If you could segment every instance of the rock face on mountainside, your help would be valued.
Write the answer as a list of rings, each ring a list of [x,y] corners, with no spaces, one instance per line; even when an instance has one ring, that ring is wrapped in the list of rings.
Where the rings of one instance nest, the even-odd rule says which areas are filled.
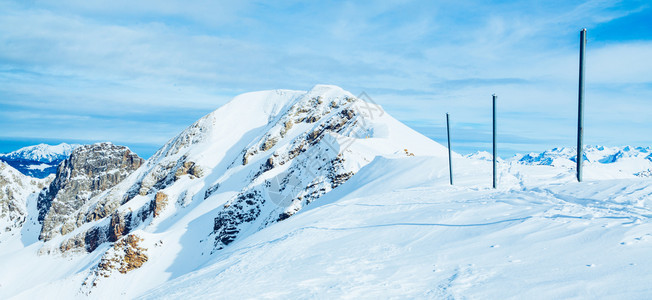
[[[97,265],[92,268],[89,274],[82,284],[80,289],[80,293],[87,295],[91,294],[93,288],[97,286],[101,279],[110,277],[116,271],[122,274],[126,274],[129,272],[139,268],[148,261],[147,249],[141,246],[142,238],[134,234],[130,234],[114,243],[112,247],[107,250],[102,257]]]
[[[93,221],[93,217],[82,214],[78,214],[78,210],[91,198],[112,187],[121,181],[143,164],[144,160],[124,146],[119,146],[108,143],[99,143],[91,145],[84,145],[74,150],[70,157],[59,165],[55,178],[47,189],[40,193],[38,200],[39,220],[43,224],[39,239],[46,241],[59,234],[64,235],[88,221]]]
[[[253,161],[259,162],[254,173],[250,177],[251,183],[268,174],[276,175],[264,180],[261,184],[250,186],[242,191],[233,199],[227,203],[225,209],[214,219],[215,249],[221,249],[233,241],[243,229],[243,225],[255,222],[259,228],[288,218],[305,206],[348,180],[359,169],[359,165],[348,164],[347,143],[352,142],[357,138],[364,138],[374,134],[367,126],[372,116],[365,116],[361,108],[370,105],[347,93],[331,94],[327,87],[322,90],[313,90],[290,107],[286,113],[272,123],[267,133],[251,143],[249,147],[243,150],[241,164],[246,165]],[[253,157],[261,157],[256,161]]]
[[[0,235],[10,232],[21,227],[24,222],[28,212],[26,206],[27,198],[45,187],[45,185],[52,179],[36,179],[24,175],[9,165],[0,161]]]

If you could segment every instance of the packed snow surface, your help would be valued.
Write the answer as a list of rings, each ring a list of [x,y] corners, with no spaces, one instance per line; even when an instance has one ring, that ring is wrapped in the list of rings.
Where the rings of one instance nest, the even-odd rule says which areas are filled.
[[[191,297],[258,298],[339,298],[480,298],[491,299],[514,298],[647,298],[652,295],[651,274],[652,226],[650,222],[652,202],[652,181],[648,179],[601,179],[599,167],[587,165],[585,182],[577,183],[569,169],[508,163],[500,165],[500,188],[491,190],[491,163],[484,160],[456,159],[456,186],[448,186],[445,161],[425,156],[400,158],[378,158],[358,173],[354,178],[310,208],[285,221],[265,229],[237,243],[196,271],[166,283],[142,295],[146,299]]]
[[[24,209],[29,212],[20,234],[0,240],[0,298],[32,299],[37,298],[247,299],[274,298],[427,298],[438,299],[479,298],[483,299],[616,298],[652,298],[652,223],[652,186],[650,158],[644,154],[649,148],[588,149],[584,183],[575,180],[571,148],[499,161],[499,189],[491,189],[491,155],[487,152],[465,157],[453,153],[455,185],[449,185],[447,149],[414,131],[384,113],[370,119],[341,113],[352,95],[334,86],[317,86],[310,91],[270,91],[244,94],[198,121],[159,150],[148,162],[116,187],[92,200],[98,203],[112,194],[120,196],[133,185],[155,188],[143,179],[168,165],[177,166],[189,160],[202,167],[203,175],[194,178],[187,174],[166,185],[158,186],[171,200],[156,218],[150,217],[131,233],[139,236],[149,259],[139,268],[125,274],[115,273],[97,280],[97,286],[81,287],[103,254],[116,252],[108,241],[90,253],[63,253],[43,254],[44,243],[37,240],[40,229],[34,199],[29,198]],[[327,160],[325,142],[335,143],[342,169],[356,173],[338,186],[311,184],[325,193],[311,202],[274,202],[276,194],[262,195],[261,216],[291,209],[294,214],[285,219],[238,224],[236,238],[216,249],[214,226],[220,213],[232,208],[233,198],[243,191],[262,191],[288,170],[305,175],[303,165],[311,156]],[[333,120],[346,125],[311,144],[319,155],[298,154],[282,166],[274,164],[287,158],[296,141]],[[120,207],[120,211],[136,211],[157,193],[145,191]],[[301,115],[312,110],[322,119],[297,122],[288,130],[288,117],[308,119],[316,115]],[[109,221],[104,219],[82,225],[73,234]],[[286,186],[306,188],[304,176]],[[312,176],[325,179],[332,174],[321,169]],[[352,129],[361,129],[364,134],[350,135]],[[259,169],[271,164],[273,169]]]

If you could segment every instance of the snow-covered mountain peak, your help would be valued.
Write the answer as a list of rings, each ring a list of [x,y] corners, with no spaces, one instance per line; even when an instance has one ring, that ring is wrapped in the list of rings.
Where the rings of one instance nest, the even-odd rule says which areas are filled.
[[[221,146],[218,144],[230,143],[239,138],[253,127],[263,126],[285,108],[303,92],[288,90],[267,90],[269,91],[250,92],[237,96],[227,103],[216,110],[201,118],[167,143],[153,155],[148,164],[155,163],[169,157],[177,157],[185,154],[192,149],[194,153],[200,153]],[[190,147],[197,144],[205,144],[201,147]]]
[[[353,99],[353,95],[336,86],[328,85],[316,85],[309,91],[279,90],[271,90],[245,93],[237,96],[227,103],[214,111],[203,117],[172,139],[153,156],[151,161],[157,161],[165,157],[174,156],[180,153],[185,153],[184,149],[188,149],[191,145],[200,144],[210,144],[223,143],[227,140],[232,141],[243,136],[248,130],[266,125],[273,122],[282,114],[287,113],[290,108],[294,108],[294,113],[316,112],[316,110],[323,111],[319,105],[326,99],[332,100],[348,98]],[[201,152],[208,149],[200,147],[194,147],[196,152]],[[332,104],[328,102],[324,106]]]
[[[493,157],[494,156],[490,153],[486,151],[479,151],[474,153],[463,156],[470,159],[482,160],[487,161],[491,161]]]
[[[311,97],[325,97],[323,98],[339,97],[343,96],[348,97],[355,97],[351,93],[345,90],[338,86],[334,85],[321,84],[317,84],[310,89],[306,94],[306,97],[310,98]]]
[[[221,249],[243,234],[247,234],[289,217],[345,182],[377,156],[400,157],[427,155],[444,159],[446,154],[444,147],[416,132],[394,119],[373,102],[360,99],[338,87],[326,85],[317,85],[309,91],[273,90],[242,94],[197,121],[167,143],[140,168],[115,187],[86,202],[81,208],[84,215],[99,211],[125,228],[122,234],[161,222],[174,211],[206,201],[210,201],[214,211],[210,214],[214,220],[212,228],[202,228],[215,239],[215,249]],[[95,245],[110,236],[115,240],[122,236],[112,232],[115,224],[110,226],[105,222],[96,223],[98,227],[79,226],[60,240],[54,241],[63,245],[91,243]],[[163,204],[174,201],[174,205]]]
[[[70,144],[62,143],[58,145],[52,145],[42,144],[25,147],[7,154],[0,154],[0,160],[4,161],[22,173],[26,175],[38,178],[44,178],[54,173],[58,164],[67,158],[79,144]]]

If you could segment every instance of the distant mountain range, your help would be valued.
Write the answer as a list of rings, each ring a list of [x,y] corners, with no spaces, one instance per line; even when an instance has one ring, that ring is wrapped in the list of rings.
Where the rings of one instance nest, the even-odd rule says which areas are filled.
[[[81,145],[62,143],[58,145],[41,144],[22,148],[7,154],[0,154],[0,159],[19,171],[24,174],[32,177],[43,178],[55,173],[58,165],[64,160],[69,157],[73,150]]]
[[[584,148],[584,155],[583,160],[592,163],[596,163],[609,164],[624,160],[640,159],[652,161],[652,147],[633,147],[629,146],[619,147],[588,146]],[[515,159],[522,163],[540,165],[564,165],[571,164],[576,162],[576,148],[555,148],[539,153],[533,153],[522,155],[516,155]]]
[[[652,147],[643,147],[621,146],[616,147],[594,146],[585,146],[583,156],[584,165],[585,165],[604,174],[611,174],[618,177],[627,177],[631,176],[640,177],[652,177]],[[575,169],[577,158],[576,148],[572,147],[560,147],[538,153],[534,152],[527,154],[517,154],[512,157],[503,160],[499,158],[499,162],[509,165],[514,165],[545,166],[566,169]],[[492,161],[492,154],[485,151],[480,151],[472,154],[465,155],[466,158],[478,160]]]
[[[0,154],[0,160],[5,162],[25,175],[37,178],[43,178],[56,173],[58,165],[70,155],[74,149],[81,145],[62,143],[57,145],[39,144],[22,148],[6,154]],[[595,146],[586,146],[584,152],[584,161],[594,164],[610,164],[621,161],[630,161],[637,165],[652,163],[652,147],[639,147],[623,146],[617,147]],[[544,165],[562,167],[571,167],[575,165],[576,159],[576,150],[572,147],[560,147],[540,152],[534,152],[526,154],[517,154],[510,158],[505,159],[505,161],[531,165]],[[484,150],[464,156],[471,159],[492,160],[492,154]]]

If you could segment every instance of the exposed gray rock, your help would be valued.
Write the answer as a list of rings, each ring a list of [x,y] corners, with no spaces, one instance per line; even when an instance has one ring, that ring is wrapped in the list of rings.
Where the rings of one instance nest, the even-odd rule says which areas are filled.
[[[109,143],[100,143],[91,145],[84,145],[74,150],[70,157],[59,165],[55,178],[48,188],[41,193],[38,198],[39,220],[43,224],[39,239],[46,241],[59,234],[63,235],[72,231],[88,220],[84,217],[75,218],[78,211],[88,200],[102,192],[116,185],[143,164],[144,160],[124,146],[120,146]],[[98,215],[98,219],[111,212]]]
[[[114,186],[103,193],[96,193],[97,197],[87,198],[86,205],[82,205],[80,209],[73,213],[76,217],[69,217],[70,221],[75,218],[76,222],[66,221],[59,231],[56,226],[54,231],[64,234],[72,231],[86,223],[102,220],[86,230],[64,240],[58,247],[61,252],[76,252],[81,251],[92,252],[101,244],[105,242],[115,242],[148,219],[157,217],[168,204],[168,196],[160,190],[165,188],[186,176],[192,180],[203,176],[204,171],[197,163],[188,160],[186,155],[177,156],[177,160],[170,160],[154,165],[146,165],[147,170],[132,173],[132,182],[124,181],[122,185],[117,182]],[[153,198],[148,204],[137,208],[133,211],[118,211],[119,207],[139,195]]]

